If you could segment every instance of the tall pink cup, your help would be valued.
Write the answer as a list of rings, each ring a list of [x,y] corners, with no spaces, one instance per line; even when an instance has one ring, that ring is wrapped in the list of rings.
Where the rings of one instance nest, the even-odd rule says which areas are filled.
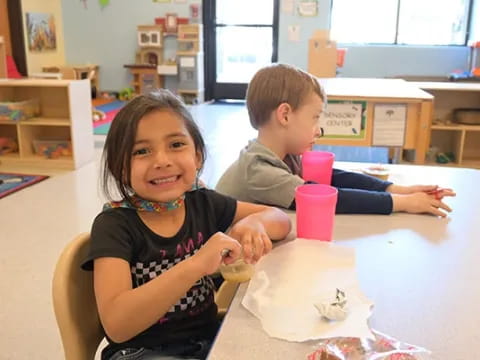
[[[296,210],[297,237],[327,241],[331,241],[332,239],[334,220],[338,193],[337,189],[331,186],[322,184],[305,184],[297,187],[295,192]]]
[[[305,181],[313,181],[320,184],[325,184],[330,185],[331,183],[333,163],[335,157],[334,153],[322,151],[307,151],[302,154],[302,176]]]

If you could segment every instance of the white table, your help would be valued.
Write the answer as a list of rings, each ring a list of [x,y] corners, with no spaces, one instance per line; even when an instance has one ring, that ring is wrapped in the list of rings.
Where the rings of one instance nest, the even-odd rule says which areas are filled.
[[[336,215],[333,240],[338,244],[355,248],[358,274],[362,290],[375,304],[370,321],[371,327],[396,338],[431,350],[433,360],[471,360],[479,358],[478,349],[480,343],[480,171],[471,169],[398,165],[392,168],[392,181],[403,184],[434,183],[457,190],[457,197],[445,200],[454,210],[447,219],[442,219],[427,215],[416,215],[399,213],[388,216],[378,215]],[[240,304],[248,284],[241,284],[210,353],[208,360],[239,359],[304,359],[315,347],[315,341],[295,343],[271,338],[262,330],[260,322]],[[350,166],[358,167],[358,163]]]

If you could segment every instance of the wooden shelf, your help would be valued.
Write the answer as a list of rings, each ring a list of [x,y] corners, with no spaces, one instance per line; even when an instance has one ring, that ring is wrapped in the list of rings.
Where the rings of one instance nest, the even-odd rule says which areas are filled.
[[[447,125],[443,125],[439,124],[433,125],[431,127],[432,130],[447,130],[460,131],[464,130],[469,131],[480,131],[480,125],[465,125],[452,123]]]
[[[433,90],[458,91],[480,91],[480,82],[409,82],[424,90]]]
[[[480,169],[480,158],[467,158],[463,160],[461,166],[465,167],[469,167],[476,168]]]
[[[412,82],[410,83],[426,91],[434,96],[434,106],[432,118],[438,122],[431,125],[431,134],[430,147],[436,151],[445,153],[452,152],[455,156],[457,162],[453,164],[445,164],[445,166],[454,166],[479,168],[480,160],[480,125],[469,125],[452,122],[455,109],[479,107],[480,101],[480,82],[444,82]],[[444,164],[435,163],[435,165],[443,166]]]
[[[16,125],[17,123],[16,121],[10,120],[0,120],[0,125]]]
[[[26,167],[31,167],[29,166],[45,168],[66,169],[72,169],[72,164],[74,160],[72,157],[63,157],[56,159],[48,159],[44,157],[39,155],[25,156],[7,156],[0,156],[0,163],[9,164],[19,164]]]
[[[0,156],[0,164],[2,160],[7,160],[5,161],[12,160],[18,161],[18,160],[20,157],[19,153],[18,152],[12,153],[1,155]]]
[[[14,139],[18,144],[19,152],[14,154],[7,154],[0,157],[0,162],[27,167],[41,167],[53,169],[75,169],[93,160],[94,144],[91,118],[92,114],[90,81],[86,80],[54,80],[31,79],[0,81],[0,101],[17,101],[34,98],[38,99],[42,115],[27,120],[15,121],[6,120],[0,121],[0,128],[2,135]],[[36,154],[34,145],[41,140],[48,141],[52,144],[68,141],[71,147],[71,155],[60,157],[56,159],[50,159],[41,154]]]
[[[456,162],[451,162],[444,164],[433,161],[427,161],[426,160],[425,165],[432,166],[439,166],[456,167],[461,167],[462,165]]]
[[[63,118],[50,118],[36,117],[38,118],[34,118],[27,120],[21,121],[18,123],[22,126],[70,126],[71,124],[69,119]]]

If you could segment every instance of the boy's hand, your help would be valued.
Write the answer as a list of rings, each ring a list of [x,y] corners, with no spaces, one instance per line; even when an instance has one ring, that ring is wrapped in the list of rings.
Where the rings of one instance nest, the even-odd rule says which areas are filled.
[[[424,192],[430,195],[433,195],[436,199],[441,200],[446,196],[456,196],[456,193],[452,189],[446,188],[441,188],[437,185],[417,185],[405,186],[392,184],[385,190],[393,194],[413,194],[419,192]]]
[[[419,192],[411,194],[404,195],[396,194],[392,195],[393,205],[393,211],[404,211],[410,213],[429,213],[437,216],[444,217],[447,215],[445,212],[452,212],[451,208],[440,200],[435,198],[435,196],[427,194],[426,192]]]
[[[257,219],[255,213],[242,219],[234,224],[228,233],[228,235],[239,241],[243,249],[243,256],[246,263],[255,263],[264,255],[268,253],[272,248],[272,243],[268,235],[262,222]]]
[[[217,232],[207,240],[205,244],[191,259],[195,261],[202,274],[207,275],[211,274],[218,270],[221,263],[229,264],[232,263],[241,256],[242,248],[239,242],[231,237],[221,232]]]

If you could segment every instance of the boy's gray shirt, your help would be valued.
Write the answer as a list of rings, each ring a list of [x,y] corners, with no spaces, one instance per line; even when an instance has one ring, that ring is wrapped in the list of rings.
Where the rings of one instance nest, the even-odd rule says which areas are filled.
[[[223,194],[228,195],[238,200],[243,201],[270,205],[279,206],[286,208],[290,207],[295,197],[295,188],[300,185],[304,185],[304,180],[299,176],[293,172],[289,166],[273,152],[255,140],[251,140],[246,148],[242,149],[239,157],[226,171],[220,179],[216,187],[217,191]],[[300,173],[300,167],[297,159],[292,158],[290,166]]]

